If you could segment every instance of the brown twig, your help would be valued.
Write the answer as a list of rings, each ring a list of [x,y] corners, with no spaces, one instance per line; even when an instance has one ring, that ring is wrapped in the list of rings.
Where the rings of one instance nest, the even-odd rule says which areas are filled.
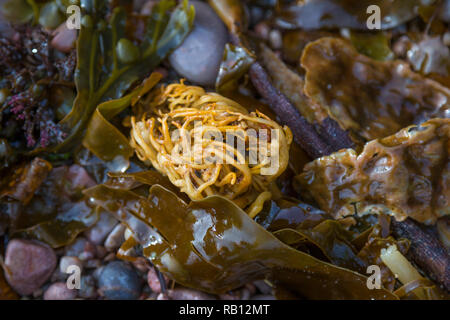
[[[315,126],[316,130],[325,142],[327,142],[330,147],[334,152],[338,151],[342,149],[350,148],[354,148],[355,144],[353,142],[350,138],[347,131],[343,130],[335,120],[327,116],[320,124],[316,123]]]
[[[316,158],[331,154],[333,152],[329,145],[323,141],[314,128],[289,101],[289,100],[272,85],[268,75],[261,65],[256,61],[250,68],[249,72],[251,80],[253,84],[259,93],[268,103],[271,108],[277,115],[280,118],[281,122],[289,126],[293,133],[294,139],[312,158]]]
[[[450,292],[450,258],[446,250],[435,236],[426,232],[414,221],[409,218],[402,222],[398,222],[393,219],[392,224],[392,230],[394,235],[398,238],[408,238],[411,242],[410,250],[408,254],[415,263],[434,280],[444,286]]]

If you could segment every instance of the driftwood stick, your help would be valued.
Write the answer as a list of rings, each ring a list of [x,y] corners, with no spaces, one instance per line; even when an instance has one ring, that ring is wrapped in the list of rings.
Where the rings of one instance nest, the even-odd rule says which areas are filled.
[[[289,126],[293,133],[295,141],[308,153],[308,155],[315,159],[332,153],[330,146],[318,135],[314,128],[299,112],[289,101],[289,100],[272,85],[268,75],[261,65],[256,61],[250,68],[249,72],[251,80],[258,92],[268,103],[270,107],[277,115],[280,118],[281,122]]]
[[[394,235],[398,238],[405,238],[410,240],[411,244],[409,252],[410,257],[422,270],[426,272],[429,277],[445,287],[450,292],[450,257],[446,250],[437,238],[421,229],[420,225],[409,218],[402,222],[398,222],[393,219],[392,224],[392,230]]]
[[[327,142],[330,147],[334,152],[338,151],[342,149],[351,148],[356,147],[352,140],[351,140],[347,131],[343,130],[335,120],[327,116],[320,124],[315,124],[316,129],[323,140]]]

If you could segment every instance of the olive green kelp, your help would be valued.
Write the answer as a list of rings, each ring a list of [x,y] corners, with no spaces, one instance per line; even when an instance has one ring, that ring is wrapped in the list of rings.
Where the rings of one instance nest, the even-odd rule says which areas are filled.
[[[450,215],[450,164],[449,160],[450,140],[450,119],[432,119],[419,126],[410,126],[389,137],[372,141],[366,144],[363,151],[359,154],[351,149],[346,149],[328,156],[320,158],[306,165],[302,174],[296,177],[303,190],[312,196],[322,210],[335,216],[335,218],[349,215],[381,212],[392,214],[399,222],[409,217],[426,224],[434,224],[439,217]]]
[[[369,290],[366,284],[367,278],[361,274],[323,262],[307,254],[286,245],[251,219],[247,214],[231,202],[219,196],[212,196],[200,201],[193,201],[188,204],[174,193],[159,185],[152,184],[154,173],[150,170],[148,176],[141,172],[137,178],[132,174],[117,177],[105,185],[99,185],[85,191],[86,195],[97,205],[110,212],[128,226],[134,235],[122,245],[118,255],[126,255],[138,244],[142,250],[142,254],[161,270],[180,284],[213,293],[220,293],[239,287],[250,281],[267,278],[276,287],[309,299],[397,299],[395,295],[385,289]]]
[[[105,12],[107,8],[106,1],[84,0],[80,2],[83,9],[82,25],[77,42],[77,67],[75,73],[75,82],[78,93],[71,111],[61,122],[67,133],[65,140],[54,147],[49,151],[62,152],[69,149],[80,140],[94,112],[99,104],[112,99],[119,99],[138,81],[148,74],[174,49],[180,44],[192,28],[194,16],[194,8],[188,4],[187,0],[175,7],[175,1],[169,0],[159,1],[146,22],[146,29],[142,41],[130,39],[127,21],[127,14],[121,6],[113,9],[109,21],[104,20]]]

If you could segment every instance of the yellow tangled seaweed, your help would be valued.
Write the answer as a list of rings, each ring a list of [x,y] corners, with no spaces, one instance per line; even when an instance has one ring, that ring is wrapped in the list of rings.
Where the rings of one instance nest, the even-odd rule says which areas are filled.
[[[247,208],[247,213],[252,217],[256,216],[262,209],[264,202],[271,199],[272,183],[288,166],[289,148],[292,141],[292,133],[288,127],[282,127],[259,111],[249,112],[239,104],[216,93],[206,93],[201,87],[187,86],[182,82],[160,87],[152,92],[150,102],[144,105],[144,110],[139,111],[137,116],[131,117],[131,144],[140,160],[148,163],[169,178],[172,183],[193,200],[198,200],[211,195],[221,195],[233,201],[242,208]],[[264,170],[271,166],[274,156],[278,159],[276,167],[268,174]],[[219,138],[231,134],[232,142]],[[237,149],[240,143],[241,149]]]

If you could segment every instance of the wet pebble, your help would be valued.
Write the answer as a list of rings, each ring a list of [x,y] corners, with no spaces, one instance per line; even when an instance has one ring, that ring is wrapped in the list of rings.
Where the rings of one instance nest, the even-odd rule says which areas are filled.
[[[154,0],[148,0],[150,1],[146,1],[141,7],[140,13],[143,15],[150,15],[152,10],[156,3],[156,1]]]
[[[257,280],[259,281],[254,281],[253,284],[260,292],[266,295],[270,295],[272,292],[272,288],[263,280]]]
[[[151,290],[156,293],[161,293],[161,286],[159,278],[154,268],[150,268],[150,269],[147,274],[147,282]],[[167,284],[169,280],[169,279],[167,276],[163,276],[166,283]]]
[[[40,288],[50,277],[56,267],[57,261],[56,256],[52,248],[42,243],[28,240],[15,239],[10,241],[6,250],[5,261],[5,267],[9,270],[5,274],[7,281],[16,292],[22,295],[27,295]]]
[[[10,24],[4,20],[0,12],[0,37],[6,37],[4,38],[14,39],[18,40],[20,38],[20,34],[12,28]],[[1,6],[1,1],[0,4]]]
[[[96,249],[94,245],[85,238],[81,237],[76,239],[73,243],[66,247],[65,255],[68,256],[72,256],[80,258],[80,260],[88,260],[94,258],[96,253]]]
[[[165,293],[161,293],[157,296],[156,300],[170,300],[169,296]]]
[[[102,259],[110,253],[104,248],[106,247],[99,245],[98,245],[96,247],[96,256],[100,259]]]
[[[85,268],[88,269],[95,269],[100,267],[101,265],[102,267],[102,261],[98,259],[91,259],[85,262]]]
[[[224,48],[228,38],[228,32],[224,24],[214,11],[208,4],[197,1],[189,1],[194,5],[196,14],[194,28],[181,45],[170,55],[169,60],[172,66],[180,75],[197,84],[207,86],[214,86],[224,52]]]
[[[99,290],[106,299],[115,300],[132,300],[136,299],[140,296],[142,284],[139,276],[135,270],[128,264],[122,261],[112,261],[105,266],[99,276]]]
[[[444,45],[449,46],[450,46],[450,31],[447,31],[443,36],[443,41]]]
[[[118,222],[112,215],[106,212],[101,212],[100,217],[97,223],[90,229],[85,232],[86,238],[94,244],[98,245],[101,244],[117,224]]]
[[[117,224],[111,232],[107,237],[104,243],[104,246],[106,250],[110,251],[114,251],[120,247],[124,240],[124,234],[126,227],[122,224]]]
[[[254,30],[257,36],[262,39],[265,40],[266,40],[270,37],[269,36],[271,30],[269,25],[265,22],[259,22],[254,28]]]
[[[83,266],[83,265],[80,259],[76,257],[67,256],[63,256],[60,260],[59,267],[59,271],[64,274],[67,274],[67,271],[70,266],[75,266],[82,270]]]
[[[53,33],[53,38],[51,41],[51,46],[61,52],[68,53],[73,49],[77,38],[77,29],[68,29],[66,24],[64,21]]]
[[[272,30],[271,30],[269,34],[269,40],[270,44],[273,49],[280,49],[282,46],[282,36],[280,31],[276,29]]]
[[[67,175],[67,180],[68,178],[71,182],[73,188],[88,188],[96,185],[96,183],[94,179],[90,176],[86,170],[86,169],[79,165],[72,165],[69,169]]]
[[[44,294],[44,300],[72,300],[76,298],[77,296],[77,290],[75,289],[70,289],[68,288],[66,283],[64,282],[56,282],[58,283],[54,283],[48,287]]]
[[[175,300],[216,300],[216,298],[210,294],[204,293],[200,291],[184,288],[176,288],[178,289],[168,290],[167,294],[170,299]]]
[[[132,262],[134,268],[138,270],[144,274],[149,270],[150,266],[147,259],[143,257],[138,257],[137,259]]]
[[[81,276],[80,287],[80,289],[78,295],[80,297],[86,299],[93,299],[97,297],[98,295],[96,287],[96,283],[95,278],[91,275]]]

